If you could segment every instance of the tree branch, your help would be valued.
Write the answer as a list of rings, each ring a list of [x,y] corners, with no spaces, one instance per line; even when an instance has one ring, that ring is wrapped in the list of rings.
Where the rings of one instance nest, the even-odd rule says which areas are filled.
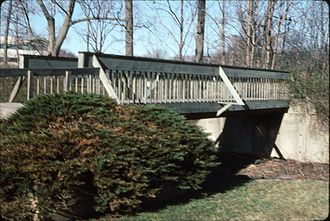
[[[44,15],[47,20],[53,19],[53,18],[49,13],[45,5],[42,0],[37,0],[37,2],[39,5]]]
[[[84,18],[73,20],[70,22],[70,25],[74,25],[78,23],[90,21],[97,21],[104,20],[115,21],[119,22],[117,21],[123,21],[121,22],[125,21],[124,19],[116,18],[100,17],[87,17],[85,18]]]

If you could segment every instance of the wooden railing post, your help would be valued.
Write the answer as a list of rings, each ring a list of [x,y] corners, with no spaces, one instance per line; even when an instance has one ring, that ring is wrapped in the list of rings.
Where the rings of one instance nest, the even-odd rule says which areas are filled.
[[[70,90],[71,90],[71,71],[65,71],[64,87],[64,92],[66,92]]]
[[[89,74],[87,80],[87,93],[91,93],[92,91],[92,76],[93,75]]]
[[[30,69],[29,71],[28,69],[27,76],[27,100],[30,100],[33,96],[33,74]]]

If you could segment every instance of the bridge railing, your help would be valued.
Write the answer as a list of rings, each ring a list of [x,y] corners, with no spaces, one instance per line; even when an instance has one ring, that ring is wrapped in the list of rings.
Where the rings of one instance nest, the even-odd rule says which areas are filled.
[[[13,102],[17,97],[16,101],[21,102],[34,96],[47,93],[60,93],[64,91],[73,91],[81,93],[96,93],[110,96],[116,99],[118,103],[187,103],[206,102],[237,103],[237,96],[244,101],[273,101],[290,99],[287,83],[288,79],[288,73],[279,71],[234,67],[171,61],[166,60],[108,55],[99,55],[83,52],[79,58],[78,65],[82,68],[73,68],[69,67],[55,68],[50,67],[42,68],[0,69],[0,102],[6,101]],[[49,64],[56,65],[57,59],[50,61],[46,60]],[[70,62],[64,65],[72,65]]]
[[[81,66],[91,67],[97,63],[99,68],[103,69],[111,83],[114,93],[120,103],[163,103],[198,102],[211,102],[236,103],[232,92],[220,74],[221,71],[229,80],[232,85],[241,99],[247,101],[278,100],[290,100],[287,84],[288,78],[288,73],[280,71],[223,66],[172,61],[157,59],[108,55],[98,55],[91,53],[82,52],[79,59]]]
[[[109,70],[108,73],[113,88],[121,103],[160,103],[183,102],[236,102],[223,80],[220,76],[205,75],[201,74],[175,73],[153,72],[114,70]],[[289,99],[289,95],[285,79],[248,77],[242,76],[234,77],[228,76],[229,79],[242,99],[247,101],[260,100],[285,100]]]
[[[0,102],[13,102],[15,99],[19,102],[23,102],[30,99],[34,96],[42,94],[50,94],[61,93],[67,91],[74,91],[80,93],[91,93],[106,94],[104,87],[99,78],[99,68],[39,68],[35,69],[0,69]]]

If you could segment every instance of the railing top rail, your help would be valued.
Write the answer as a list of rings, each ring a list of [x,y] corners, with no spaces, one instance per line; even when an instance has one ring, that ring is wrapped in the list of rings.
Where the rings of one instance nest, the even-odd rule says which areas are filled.
[[[289,79],[289,75],[288,72],[283,72],[270,70],[266,70],[248,69],[240,69],[227,66],[221,66],[227,76],[231,77],[235,77],[254,78],[263,78],[282,79]]]
[[[92,66],[92,56],[97,55],[101,62],[105,64],[108,69],[114,70],[118,70],[142,72],[176,73],[180,74],[201,75],[218,76],[220,66],[224,69],[228,77],[257,78],[265,78],[284,79],[288,79],[288,72],[284,71],[252,68],[229,66],[225,65],[213,64],[208,64],[170,60],[150,58],[138,57],[125,56],[105,54],[96,54],[88,52],[80,52],[83,62],[84,66],[88,67]]]
[[[26,54],[22,55],[25,58],[32,59],[49,60],[59,60],[76,61],[77,63],[78,59],[77,57],[60,57],[52,56],[36,55],[24,55]]]
[[[58,67],[65,68],[73,68],[77,67],[78,62],[78,58],[58,57],[49,56],[33,55],[21,55],[20,58],[20,63],[19,67],[22,68],[54,68]]]
[[[126,56],[122,55],[106,54],[101,53],[85,52],[78,52],[85,54],[89,56],[97,55],[100,58],[104,57],[105,58],[110,58],[127,60],[138,61],[143,61],[160,62],[165,63],[184,64],[202,66],[206,66],[219,67],[219,66],[227,68],[241,69],[256,70],[261,71],[280,72],[288,73],[290,72],[279,70],[273,70],[262,68],[254,68],[246,67],[234,66],[218,64],[211,64],[201,63],[186,61],[173,60],[157,58],[153,58],[134,56]]]
[[[6,77],[25,76],[29,70],[33,74],[39,76],[60,75],[65,75],[65,72],[68,71],[73,75],[95,75],[99,73],[99,68],[25,68],[21,69],[0,69],[0,77]]]
[[[0,69],[0,77],[10,77],[21,76],[25,76],[27,72],[26,70],[22,69]]]

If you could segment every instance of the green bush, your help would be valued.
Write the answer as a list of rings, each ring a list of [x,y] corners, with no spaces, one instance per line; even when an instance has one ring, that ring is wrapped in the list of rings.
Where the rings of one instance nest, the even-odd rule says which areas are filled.
[[[319,118],[326,122],[330,121],[329,120],[329,73],[322,73],[315,71],[311,70],[310,72],[302,71],[295,71],[291,72],[291,76],[292,80],[290,83],[290,87],[293,94],[294,98],[309,102],[313,104],[319,116]]]
[[[95,212],[118,214],[136,211],[144,200],[155,197],[165,188],[172,187],[192,189],[198,189],[211,169],[216,165],[215,148],[198,127],[188,124],[182,116],[163,108],[154,106],[118,105],[111,99],[96,95],[82,95],[69,93],[60,95],[47,95],[36,97],[28,102],[6,121],[1,122],[0,129],[1,140],[0,145],[1,176],[0,180],[1,214],[2,219],[25,220],[33,215],[33,210],[38,210],[40,216],[46,219],[56,214],[64,214],[68,216],[89,216]],[[33,199],[37,200],[37,207],[30,206]]]

